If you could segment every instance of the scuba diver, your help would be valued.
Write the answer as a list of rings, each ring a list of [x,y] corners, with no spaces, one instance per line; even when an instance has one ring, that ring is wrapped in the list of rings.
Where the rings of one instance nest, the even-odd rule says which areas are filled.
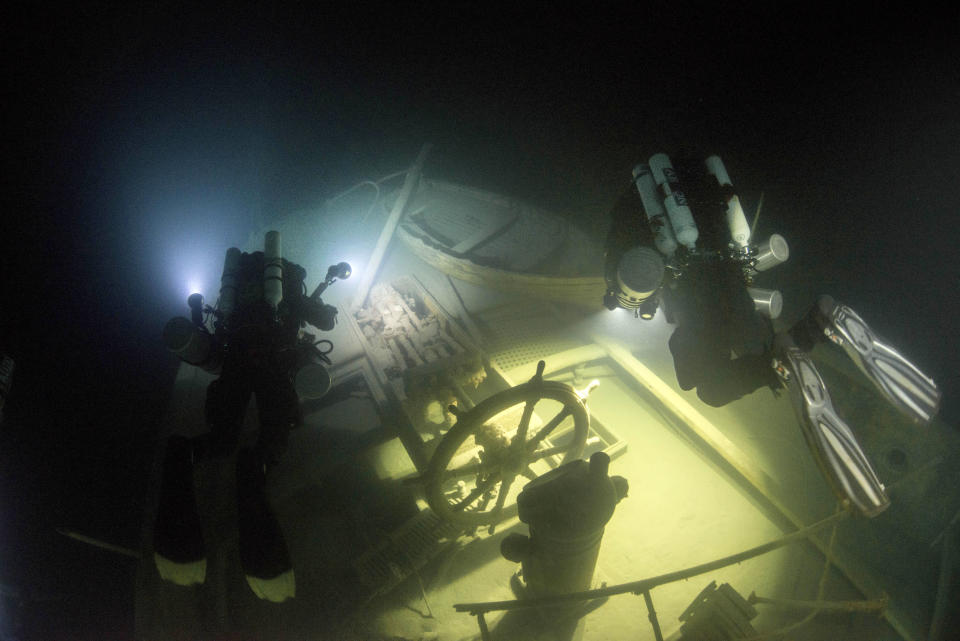
[[[678,384],[683,390],[695,389],[700,400],[717,408],[766,386],[776,391],[786,387],[812,454],[840,500],[867,516],[875,516],[888,507],[890,499],[848,425],[834,409],[830,394],[809,354],[818,342],[827,341],[841,347],[887,400],[909,418],[922,424],[931,421],[939,408],[940,392],[934,382],[887,342],[881,339],[853,309],[822,295],[799,322],[783,332],[775,332],[773,322],[783,309],[780,292],[753,287],[754,276],[785,261],[790,253],[786,241],[776,233],[760,245],[751,242],[751,230],[721,158],[679,160],[675,168],[668,155],[660,153],[633,168],[633,181],[614,205],[605,254],[606,307],[633,310],[638,317],[650,320],[661,307],[668,322],[676,326],[669,340]]]
[[[279,233],[267,232],[264,252],[244,253],[232,247],[226,253],[217,307],[204,306],[200,293],[188,297],[192,318],[173,317],[164,328],[164,343],[183,360],[220,376],[207,387],[205,418],[209,431],[193,440],[176,434],[168,439],[162,470],[161,492],[154,531],[155,562],[162,578],[183,586],[204,582],[206,571],[206,558],[194,492],[193,471],[195,462],[230,456],[240,445],[242,424],[251,395],[255,395],[260,422],[256,446],[241,448],[236,461],[239,555],[247,582],[258,597],[277,602],[295,596],[294,572],[279,524],[268,503],[265,490],[267,471],[277,464],[287,445],[288,432],[301,422],[299,405],[301,396],[318,398],[328,392],[331,382],[324,364],[329,365],[330,340],[319,340],[303,329],[306,323],[326,332],[334,328],[338,309],[323,302],[320,296],[331,283],[350,276],[350,266],[344,262],[330,267],[324,280],[309,297],[306,293],[304,268],[281,257]],[[211,316],[214,320],[212,332],[206,325]]]

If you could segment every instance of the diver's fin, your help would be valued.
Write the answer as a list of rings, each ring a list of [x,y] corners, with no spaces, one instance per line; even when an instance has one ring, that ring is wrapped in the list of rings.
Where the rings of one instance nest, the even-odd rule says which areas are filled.
[[[181,562],[170,560],[158,552],[154,552],[154,559],[158,572],[162,579],[181,586],[190,586],[204,583],[206,574],[207,562],[205,557],[195,561]]]
[[[267,579],[253,576],[249,574],[245,575],[245,578],[252,591],[261,599],[277,603],[282,602],[295,597],[295,576],[293,568],[290,569],[273,578]]]
[[[841,347],[867,376],[888,401],[913,420],[927,423],[937,414],[942,394],[935,383],[893,347],[879,338],[859,315],[847,306],[837,303],[828,296],[821,296],[818,302],[818,320],[827,338]]]
[[[773,365],[787,388],[810,450],[841,501],[847,502],[865,516],[874,517],[890,505],[883,486],[851,430],[835,411],[828,391],[818,371],[808,355],[793,345],[778,350],[779,358],[775,359]]]
[[[281,602],[295,597],[295,576],[287,546],[278,520],[269,504],[266,492],[266,480],[262,457],[250,449],[242,449],[238,455],[236,473],[237,485],[239,550],[240,561],[248,584],[259,598],[275,602]]]
[[[165,580],[183,586],[204,583],[207,565],[200,518],[197,509],[194,491],[193,476],[192,448],[189,439],[181,436],[172,436],[168,440],[163,462],[160,494],[153,534],[154,560],[160,576]]]

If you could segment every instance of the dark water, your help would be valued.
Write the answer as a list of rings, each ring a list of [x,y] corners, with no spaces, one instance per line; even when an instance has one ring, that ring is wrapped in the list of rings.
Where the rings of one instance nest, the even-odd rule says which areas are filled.
[[[364,178],[377,177],[408,165],[426,140],[436,145],[426,172],[520,197],[570,214],[601,235],[606,215],[636,161],[658,151],[692,150],[722,154],[750,212],[765,193],[759,234],[778,231],[789,239],[794,257],[777,277],[792,314],[823,291],[850,303],[942,383],[945,420],[958,424],[957,350],[960,134],[957,17],[906,11],[897,15],[864,14],[823,7],[703,10],[680,4],[664,9],[562,16],[547,8],[491,16],[492,7],[449,14],[370,11],[298,17],[272,9],[187,15],[169,8],[131,8],[118,13],[94,6],[67,15],[40,9],[8,26],[4,43],[9,101],[5,106],[1,345],[19,365],[0,440],[3,515],[0,536],[0,581],[35,597],[18,610],[23,623],[47,638],[132,634],[132,563],[60,537],[53,528],[65,526],[136,549],[143,493],[158,421],[176,366],[156,340],[166,318],[186,311],[182,301],[195,280],[212,296],[224,247],[244,242],[251,230],[298,207],[309,206]]]

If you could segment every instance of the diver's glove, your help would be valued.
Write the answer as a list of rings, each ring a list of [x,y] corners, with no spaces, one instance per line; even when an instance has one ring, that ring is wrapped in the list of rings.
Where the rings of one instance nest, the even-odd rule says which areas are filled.
[[[788,391],[806,441],[817,463],[842,502],[847,503],[865,516],[874,517],[890,506],[885,490],[851,430],[834,409],[829,393],[819,373],[807,354],[797,347],[788,335],[782,334],[776,337],[773,366]]]
[[[324,331],[329,331],[335,328],[338,311],[336,307],[331,305],[325,304],[320,301],[308,300],[304,306],[304,320],[308,323]]]
[[[866,375],[889,402],[914,421],[926,423],[933,419],[939,408],[941,393],[935,383],[889,344],[879,338],[859,315],[847,306],[837,303],[830,296],[820,296],[815,311],[816,321],[827,338],[842,348]]]

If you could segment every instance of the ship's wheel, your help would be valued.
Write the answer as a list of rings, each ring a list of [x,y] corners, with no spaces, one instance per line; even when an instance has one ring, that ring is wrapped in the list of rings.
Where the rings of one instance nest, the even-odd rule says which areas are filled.
[[[524,483],[551,469],[550,463],[558,464],[579,458],[583,454],[589,427],[589,415],[585,400],[593,385],[582,392],[565,383],[543,380],[544,361],[540,361],[535,375],[530,381],[493,395],[469,411],[458,415],[458,421],[442,439],[434,452],[424,477],[427,500],[433,511],[446,520],[470,527],[494,524],[516,513],[516,496]]]

